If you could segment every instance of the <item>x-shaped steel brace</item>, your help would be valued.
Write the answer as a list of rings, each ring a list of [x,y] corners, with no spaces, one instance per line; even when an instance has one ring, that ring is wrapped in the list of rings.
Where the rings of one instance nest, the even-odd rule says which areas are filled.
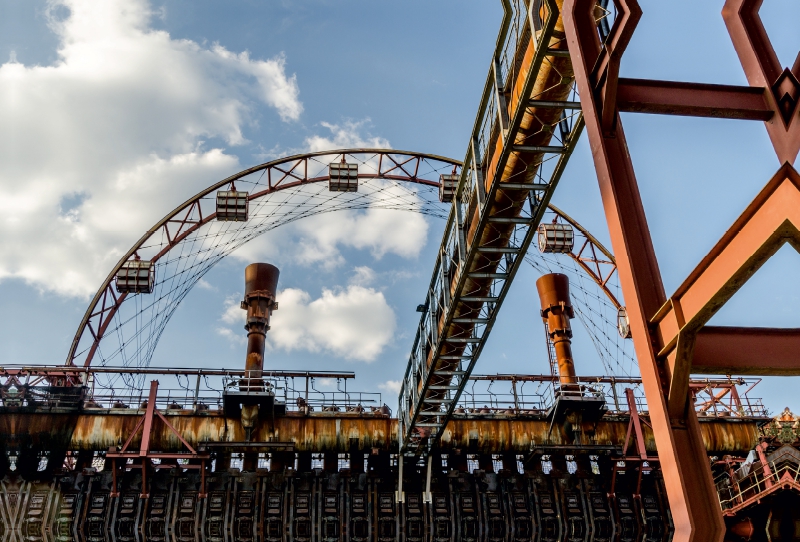
[[[800,149],[800,70],[800,51],[791,69],[782,67],[761,21],[759,11],[763,0],[727,0],[723,9],[722,14],[750,86],[768,88],[765,98],[776,114],[766,125],[768,133],[781,163],[794,163]]]
[[[636,0],[613,0],[617,15],[607,38],[601,46],[600,53],[591,72],[590,77],[599,108],[598,113],[601,118],[602,129],[606,137],[613,137],[615,132],[617,114],[616,97],[620,65],[620,60],[629,43],[643,12]]]

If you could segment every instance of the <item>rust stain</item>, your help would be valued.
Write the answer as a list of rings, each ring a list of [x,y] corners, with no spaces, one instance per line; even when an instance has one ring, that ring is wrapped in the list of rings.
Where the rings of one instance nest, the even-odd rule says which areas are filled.
[[[397,449],[398,420],[376,416],[339,413],[333,414],[318,413],[309,416],[293,415],[260,421],[253,434],[254,442],[284,442],[293,444],[295,451],[311,451],[315,452],[377,449],[392,451]],[[106,450],[112,446],[120,446],[133,431],[142,413],[136,410],[116,411],[112,410],[74,414],[41,413],[29,414],[7,414],[0,417],[0,439],[13,435],[30,434],[36,441],[49,446],[59,443],[71,450]],[[536,447],[575,445],[572,432],[556,425],[548,435],[549,421],[542,419],[457,419],[450,422],[442,435],[440,445],[443,450],[458,448],[484,453],[515,452],[525,453]],[[226,418],[219,413],[168,412],[166,418],[192,446],[205,442],[241,442],[245,440],[245,432],[239,419]],[[752,450],[758,441],[758,420],[708,419],[700,423],[703,440],[708,452],[740,454]],[[619,447],[624,443],[628,422],[623,417],[586,425],[583,429],[583,444]],[[151,440],[151,450],[174,451],[183,449],[179,439],[159,420],[154,424]],[[647,449],[655,452],[655,443],[651,429],[644,427],[644,433]],[[131,444],[138,448],[142,435],[136,435]]]

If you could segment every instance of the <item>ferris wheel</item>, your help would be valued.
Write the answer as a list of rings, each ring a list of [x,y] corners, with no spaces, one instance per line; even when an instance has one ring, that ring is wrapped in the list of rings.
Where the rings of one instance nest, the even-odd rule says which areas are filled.
[[[202,277],[221,260],[246,243],[281,226],[316,215],[338,211],[376,209],[411,212],[446,220],[461,169],[461,162],[440,156],[387,149],[349,149],[304,154],[281,158],[240,172],[212,185],[186,201],[145,232],[112,269],[90,303],[72,341],[65,363],[76,366],[109,365],[133,368],[149,367],[160,338],[176,309]],[[575,220],[551,205],[539,230],[539,252],[531,251],[525,259],[541,273],[557,271],[569,275],[574,285],[576,310],[608,372],[628,375],[635,362],[629,342],[613,332],[624,310],[621,305],[614,256]],[[142,385],[138,378],[123,383],[135,387]]]

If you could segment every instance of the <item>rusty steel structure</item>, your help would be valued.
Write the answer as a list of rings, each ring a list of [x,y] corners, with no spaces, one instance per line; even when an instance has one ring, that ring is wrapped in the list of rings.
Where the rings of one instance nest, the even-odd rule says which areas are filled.
[[[389,149],[344,149],[284,157],[239,172],[208,187],[181,204],[150,228],[120,259],[103,282],[90,303],[77,329],[67,355],[66,365],[103,365],[148,366],[159,338],[177,306],[208,270],[238,247],[255,237],[282,225],[321,213],[341,210],[375,208],[420,212],[432,216],[446,217],[446,210],[437,197],[441,175],[460,173],[461,162],[440,156]],[[155,276],[154,302],[138,305],[136,292],[119,289],[119,272],[134,261],[148,261]],[[330,194],[330,164],[338,165],[343,161],[357,167],[354,182],[360,182],[360,190]]]
[[[763,263],[787,241],[797,248],[796,210],[800,177],[792,166],[800,147],[800,124],[797,105],[800,88],[800,64],[782,70],[758,15],[761,0],[727,0],[723,9],[724,18],[750,87],[642,80],[627,80],[619,77],[620,62],[643,11],[636,0],[613,0],[618,14],[608,35],[598,31],[595,0],[564,0],[564,24],[611,237],[654,431],[675,527],[675,540],[722,540],[726,530],[694,409],[690,407],[689,376],[693,371],[695,350],[706,353],[714,362],[697,361],[702,370],[732,374],[745,367],[750,374],[796,373],[800,365],[789,344],[797,334],[757,329],[707,329],[705,324]],[[758,196],[672,296],[665,294],[620,117],[622,111],[764,121],[781,167]],[[723,357],[733,342],[749,353],[778,350],[775,370],[767,357]],[[782,341],[771,341],[777,333]]]
[[[313,378],[353,379],[352,373],[316,373],[263,371],[258,389],[274,389],[271,414],[261,410],[254,427],[226,411],[227,391],[253,386],[254,376],[247,370],[144,369],[164,383],[175,377],[197,377],[196,388],[167,389],[154,380],[147,394],[103,396],[90,389],[88,377],[95,372],[123,372],[135,369],[56,367],[7,367],[2,369],[3,408],[0,425],[4,477],[0,482],[0,534],[6,540],[205,540],[540,540],[665,540],[672,528],[659,469],[625,453],[635,427],[637,449],[648,459],[657,452],[653,432],[638,412],[646,406],[643,395],[633,392],[640,380],[576,376],[575,384],[607,399],[608,411],[579,442],[570,427],[551,424],[549,414],[562,386],[556,376],[476,375],[472,383],[508,383],[512,389],[487,396],[466,394],[427,464],[399,453],[399,420],[377,398],[344,391],[333,397],[314,391]],[[697,402],[704,412],[701,430],[709,453],[719,457],[742,457],[760,443],[760,427],[766,419],[762,406],[748,398],[746,380],[693,381],[693,389],[709,392],[722,407],[722,395],[735,396],[728,410]],[[222,388],[201,389],[199,382],[222,376]],[[69,382],[88,382],[78,393]],[[524,390],[526,383],[540,386],[533,394]],[[544,384],[551,394],[539,393]]]
[[[541,277],[536,282],[541,304],[541,315],[547,330],[548,336],[554,347],[557,363],[559,380],[562,388],[567,388],[577,382],[571,345],[572,333],[570,321],[574,315],[569,293],[569,284],[567,275],[552,273]]]
[[[69,348],[64,366],[0,366],[0,542],[625,542],[793,540],[800,520],[800,419],[787,409],[774,419],[752,393],[760,375],[800,375],[800,330],[705,326],[712,316],[785,242],[800,250],[800,176],[793,166],[800,148],[800,55],[792,68],[782,69],[757,14],[762,0],[726,0],[722,14],[748,79],[749,87],[619,78],[620,61],[643,11],[633,0],[525,0],[502,0],[504,16],[464,161],[390,149],[348,149],[281,158],[232,175],[193,196],[148,230],[114,267],[90,303]],[[245,268],[246,351],[240,368],[151,368],[154,349],[176,307],[209,269],[243,243],[282,225],[324,212],[355,209],[402,210],[444,219],[444,230],[395,410],[380,393],[352,391],[353,372],[272,371],[264,349],[271,318],[279,318],[278,268],[264,262]],[[763,121],[781,165],[772,179],[672,296],[665,292],[620,117],[620,111]],[[526,259],[542,276],[536,281],[541,311],[530,320],[545,331],[551,375],[472,374],[513,280]],[[549,203],[585,126],[592,152],[614,253],[577,222]],[[572,350],[573,320],[601,318],[620,343],[632,345],[639,375],[586,376]],[[559,257],[570,262],[614,314],[588,311],[575,291],[584,287],[560,272]]]
[[[547,0],[533,4],[504,2],[506,12],[452,206],[420,322],[400,391],[401,448],[424,457],[440,438],[484,346],[513,279],[527,251],[584,125],[574,98],[572,71],[557,0]]]

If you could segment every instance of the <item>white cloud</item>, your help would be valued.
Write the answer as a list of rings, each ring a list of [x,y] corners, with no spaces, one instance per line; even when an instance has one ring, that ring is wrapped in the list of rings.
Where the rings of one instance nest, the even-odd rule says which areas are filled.
[[[205,290],[213,291],[217,291],[219,289],[204,279],[202,278],[200,279],[199,279],[196,285],[199,288]]]
[[[378,384],[378,388],[391,393],[399,394],[402,384],[401,380],[389,380],[383,383]]]
[[[237,293],[227,297],[224,302],[224,309],[219,319],[224,325],[215,328],[216,333],[231,343],[232,346],[239,346],[247,343],[246,333],[243,328],[246,321],[246,311],[241,309],[240,304],[241,294]]]
[[[229,325],[238,324],[244,325],[246,321],[246,316],[247,312],[241,308],[241,302],[242,294],[235,294],[225,299],[225,309],[220,319],[220,320]]]
[[[296,77],[287,75],[284,56],[259,61],[245,53],[234,53],[217,44],[207,48],[189,40],[177,40],[149,26],[153,13],[145,0],[51,0],[47,14],[69,11],[63,20],[50,19],[50,26],[60,40],[57,62],[49,66],[27,66],[11,60],[0,66],[0,234],[5,241],[0,246],[0,278],[19,277],[41,288],[69,295],[83,296],[92,293],[113,264],[142,233],[181,200],[239,168],[237,158],[219,149],[203,149],[203,141],[212,137],[234,146],[245,142],[243,127],[257,103],[268,104],[285,121],[297,120],[302,111]]]
[[[289,261],[306,266],[319,265],[328,270],[332,270],[343,265],[346,261],[341,253],[342,249],[350,248],[369,251],[374,258],[379,260],[389,253],[408,259],[417,258],[427,242],[429,224],[422,214],[402,211],[370,208],[365,210],[343,210],[315,215],[282,226],[277,230],[270,231],[246,243],[233,252],[232,256],[243,262],[250,263],[257,261]]]
[[[268,346],[290,352],[297,350],[328,353],[347,359],[370,362],[376,359],[393,338],[396,326],[395,315],[382,293],[370,288],[351,284],[345,289],[323,290],[321,297],[312,300],[311,295],[303,290],[291,288],[280,291],[277,296],[281,308],[273,314],[270,323],[271,329],[267,336]],[[240,309],[233,296],[227,300],[220,320],[230,326],[243,324],[245,312]],[[219,334],[237,343],[243,334],[222,326],[217,330]]]
[[[367,266],[359,266],[354,268],[352,276],[350,278],[350,283],[359,286],[368,286],[375,282],[376,278],[376,272]]]
[[[229,341],[234,345],[244,345],[248,342],[246,336],[244,332],[237,332],[228,328],[222,327],[218,327],[215,331],[221,336]]]
[[[314,387],[318,389],[323,388],[330,390],[337,390],[337,380],[330,378],[315,378],[314,381]]]
[[[370,134],[362,135],[362,132],[370,122],[369,117],[358,121],[348,120],[338,124],[323,122],[319,123],[331,132],[329,136],[314,135],[305,139],[307,152],[315,152],[347,148],[391,148],[389,141],[384,138]]]
[[[274,346],[288,351],[303,350],[314,352],[327,352],[343,358],[364,361],[373,361],[391,341],[396,327],[395,315],[382,294],[374,289],[352,285],[343,290],[323,290],[321,297],[313,300],[306,291],[289,288],[279,294],[280,310],[274,314],[271,323],[272,327],[268,339]]]
[[[321,263],[326,267],[330,268],[343,264],[344,260],[340,253],[340,247],[347,247],[370,251],[375,258],[380,259],[389,252],[405,258],[413,258],[419,255],[427,240],[428,225],[422,214],[400,212],[381,209],[368,209],[364,211],[349,211],[320,214],[297,223],[296,229],[301,237],[298,243],[297,261],[304,264]]]

